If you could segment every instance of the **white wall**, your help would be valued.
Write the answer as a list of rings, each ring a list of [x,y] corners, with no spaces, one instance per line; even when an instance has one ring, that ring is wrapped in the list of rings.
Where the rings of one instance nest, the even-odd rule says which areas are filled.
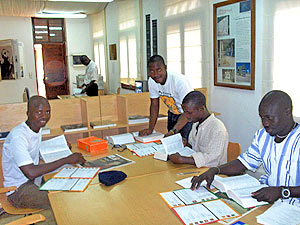
[[[108,64],[108,74],[109,84],[108,91],[111,92],[115,93],[118,87],[120,87],[120,64],[119,57],[120,59],[119,42],[119,36],[118,32],[119,28],[118,19],[118,6],[116,1],[113,2],[108,4],[106,11],[107,33],[107,42]],[[117,60],[110,60],[109,57],[109,45],[111,44],[117,44]]]
[[[240,142],[243,153],[250,145],[256,130],[260,128],[260,119],[258,115],[258,105],[262,96],[263,96],[262,89],[263,76],[262,71],[262,30],[263,18],[262,9],[263,5],[262,0],[256,0],[256,34],[255,71],[255,90],[247,90],[219,87],[215,86],[211,82],[211,91],[210,95],[211,101],[211,110],[222,113],[219,117],[225,124],[228,130],[231,143],[232,142]],[[221,1],[212,0],[210,12],[213,10],[213,4]],[[213,63],[211,63],[211,76],[213,81]],[[211,43],[211,50],[213,53],[213,43]],[[211,39],[213,36],[213,31],[211,28]],[[212,25],[212,12],[211,14],[210,19]],[[211,62],[213,62],[213,58],[211,58]]]
[[[13,80],[4,80],[0,81],[0,104],[23,102],[23,92],[25,87],[28,87],[30,95],[34,95],[37,94],[36,72],[35,71],[34,54],[33,43],[31,18],[19,17],[10,17],[0,16],[0,30],[1,28],[0,36],[0,40],[9,39],[16,39],[24,44],[24,71],[25,77],[21,79]]]
[[[87,55],[90,59],[94,59],[93,53],[93,49],[91,35],[90,21],[88,17],[83,19],[65,19],[65,28],[67,44],[66,49],[67,47],[68,68],[69,76],[69,80],[70,94],[73,94],[73,89],[77,86],[72,83],[76,83],[76,76],[79,74],[85,74],[85,66],[74,67],[72,64],[72,54],[83,54]]]

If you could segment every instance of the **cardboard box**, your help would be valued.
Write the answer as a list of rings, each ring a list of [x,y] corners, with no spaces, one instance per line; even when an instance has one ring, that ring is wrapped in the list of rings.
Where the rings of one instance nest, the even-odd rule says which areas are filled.
[[[108,141],[105,140],[97,137],[92,136],[87,138],[78,139],[77,142],[78,147],[86,151],[90,152],[101,151],[108,150]]]

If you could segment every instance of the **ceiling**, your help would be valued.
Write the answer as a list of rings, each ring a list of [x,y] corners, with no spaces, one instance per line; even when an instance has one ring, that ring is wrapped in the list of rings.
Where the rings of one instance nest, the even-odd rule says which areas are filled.
[[[103,10],[108,3],[105,2],[101,3],[95,3],[91,2],[87,3],[75,2],[56,2],[45,0],[0,0],[0,16],[16,16],[29,17],[33,17],[39,12],[53,12],[57,13],[62,12],[79,12],[87,14],[91,14],[99,12]]]

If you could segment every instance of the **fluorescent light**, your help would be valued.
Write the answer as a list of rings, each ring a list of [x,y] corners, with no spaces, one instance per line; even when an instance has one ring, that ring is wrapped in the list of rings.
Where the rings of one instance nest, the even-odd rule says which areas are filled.
[[[114,0],[47,0],[50,1],[65,2],[99,2],[97,3],[106,2],[111,2]]]
[[[38,18],[86,18],[87,16],[86,14],[80,13],[48,13],[42,12],[44,13],[37,13],[36,16]]]

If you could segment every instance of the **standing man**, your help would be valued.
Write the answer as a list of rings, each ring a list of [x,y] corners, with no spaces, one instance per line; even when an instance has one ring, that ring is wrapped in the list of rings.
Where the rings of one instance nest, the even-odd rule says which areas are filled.
[[[84,80],[84,84],[79,88],[84,88],[81,93],[85,93],[89,96],[98,96],[98,78],[99,80],[98,73],[98,69],[96,64],[85,55],[80,56],[80,58],[81,62],[86,66],[86,71]]]
[[[150,109],[150,115],[149,128],[140,131],[140,135],[148,135],[152,133],[156,124],[159,112],[159,98],[161,98],[168,108],[168,123],[167,127],[168,131],[167,136],[180,132],[183,138],[187,138],[192,126],[192,123],[188,123],[188,120],[184,114],[181,105],[182,101],[186,94],[193,90],[193,89],[188,81],[184,76],[184,75],[171,72],[167,72],[167,66],[166,66],[163,58],[159,55],[155,55],[150,58],[148,62],[149,74],[150,77],[148,81],[149,92],[151,100]]]
[[[193,177],[191,189],[198,188],[203,180],[207,180],[207,188],[211,184],[216,174],[224,174],[229,176],[236,175],[243,173],[247,170],[255,171],[262,163],[267,174],[260,177],[260,182],[269,186],[258,190],[252,193],[252,197],[260,201],[264,201],[272,203],[281,198],[285,202],[300,207],[300,126],[294,121],[292,111],[292,102],[290,96],[283,91],[273,90],[266,94],[262,99],[259,105],[259,115],[262,122],[263,128],[257,131],[255,135],[252,143],[246,152],[242,154],[235,160],[220,166],[211,168],[206,172],[197,177]]]
[[[39,156],[42,136],[41,132],[41,128],[44,127],[50,118],[50,106],[47,100],[40,96],[33,96],[28,100],[27,115],[27,121],[20,124],[11,131],[5,141],[2,154],[2,164],[4,180],[4,187],[15,186],[17,187],[16,191],[10,192],[8,194],[8,200],[14,207],[21,208],[35,208],[46,209],[50,208],[50,205],[47,191],[40,191],[39,186],[41,183],[41,176],[54,170],[66,164],[71,164],[84,163],[85,161],[81,153],[75,153],[69,156],[50,163],[39,164]]]
[[[173,154],[169,156],[170,161],[176,164],[188,164],[195,165],[199,168],[200,167],[206,167],[217,166],[223,164],[227,162],[227,156],[228,134],[226,128],[223,123],[212,114],[209,113],[206,106],[206,98],[201,92],[197,91],[193,91],[188,93],[183,100],[182,105],[183,110],[187,117],[189,121],[193,123],[192,129],[190,133],[187,145],[193,149],[197,153],[195,153],[190,157],[181,156],[179,153]]]

